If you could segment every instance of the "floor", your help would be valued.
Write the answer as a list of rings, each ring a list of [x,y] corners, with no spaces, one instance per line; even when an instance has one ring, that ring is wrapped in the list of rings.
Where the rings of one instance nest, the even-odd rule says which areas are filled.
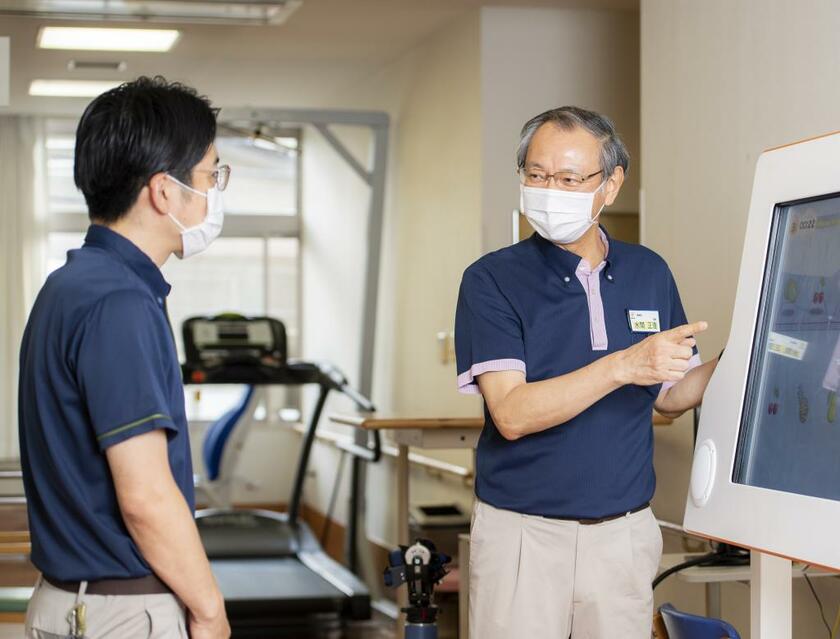
[[[395,639],[396,635],[393,621],[383,617],[376,617],[370,621],[355,623],[349,630],[342,639]],[[11,624],[0,624],[0,639],[21,639],[23,636],[23,625]],[[302,637],[293,639],[306,639]]]
[[[396,635],[394,621],[390,619],[376,616],[371,621],[359,623],[353,627],[347,635],[345,639],[395,639]]]
[[[23,635],[23,625],[11,624],[0,624],[0,639],[20,639]]]

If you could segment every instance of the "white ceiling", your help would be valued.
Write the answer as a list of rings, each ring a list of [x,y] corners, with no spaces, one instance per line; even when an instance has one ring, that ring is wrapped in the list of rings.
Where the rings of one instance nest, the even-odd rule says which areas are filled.
[[[33,18],[0,17],[0,36],[12,36],[11,105],[0,112],[79,113],[89,99],[32,98],[27,95],[29,83],[33,78],[129,79],[144,74],[183,80],[208,93],[220,106],[317,106],[328,96],[390,63],[448,23],[484,6],[557,7],[637,11],[640,0],[422,0],[307,0],[285,25],[271,27],[172,25],[184,32],[173,50],[166,54],[51,51],[39,50],[35,45],[37,31],[43,24],[70,24],[96,27],[96,23],[62,23]],[[96,70],[69,71],[66,64],[72,59],[87,61],[126,61],[127,69],[122,73]]]

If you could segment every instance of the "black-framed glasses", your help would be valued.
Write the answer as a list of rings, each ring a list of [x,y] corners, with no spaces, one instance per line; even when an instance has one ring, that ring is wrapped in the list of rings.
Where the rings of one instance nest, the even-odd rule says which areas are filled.
[[[596,176],[603,173],[603,170],[599,170],[588,175],[583,175],[569,171],[561,171],[554,173],[549,173],[541,169],[524,167],[517,170],[520,177],[520,181],[527,186],[540,187],[546,187],[552,179],[558,187],[564,189],[575,190],[581,187],[587,182]]]
[[[215,185],[219,191],[224,191],[226,188],[229,182],[231,171],[231,167],[228,165],[221,165],[216,168],[211,170],[195,169],[195,171],[200,172],[210,173]]]

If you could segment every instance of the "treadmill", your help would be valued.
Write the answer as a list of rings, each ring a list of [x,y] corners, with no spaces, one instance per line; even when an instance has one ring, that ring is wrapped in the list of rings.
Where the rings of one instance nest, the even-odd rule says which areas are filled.
[[[371,617],[371,597],[367,586],[350,571],[327,555],[310,529],[300,518],[303,485],[317,428],[329,392],[336,391],[350,397],[361,411],[374,411],[372,403],[351,387],[342,373],[330,364],[286,359],[285,329],[279,320],[267,317],[252,318],[230,314],[213,317],[193,317],[183,323],[183,333],[186,361],[182,366],[185,384],[314,385],[319,386],[319,396],[305,431],[287,514],[261,510],[207,509],[195,513],[198,529],[223,596],[234,637],[341,637],[347,620],[365,620]],[[367,445],[341,444],[341,448],[353,456],[368,462],[377,462],[381,456],[381,442],[376,432]],[[351,495],[351,509],[358,503],[359,495]],[[356,520],[352,512],[348,523],[352,529]],[[355,538],[355,530],[348,530],[348,537]],[[347,563],[355,565],[355,558],[350,556]]]

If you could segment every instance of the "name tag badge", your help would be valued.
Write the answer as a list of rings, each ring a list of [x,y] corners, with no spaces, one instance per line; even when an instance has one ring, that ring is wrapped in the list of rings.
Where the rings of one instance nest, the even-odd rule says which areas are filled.
[[[631,331],[634,333],[655,333],[660,331],[660,323],[659,312],[656,310],[628,310],[628,319]]]

